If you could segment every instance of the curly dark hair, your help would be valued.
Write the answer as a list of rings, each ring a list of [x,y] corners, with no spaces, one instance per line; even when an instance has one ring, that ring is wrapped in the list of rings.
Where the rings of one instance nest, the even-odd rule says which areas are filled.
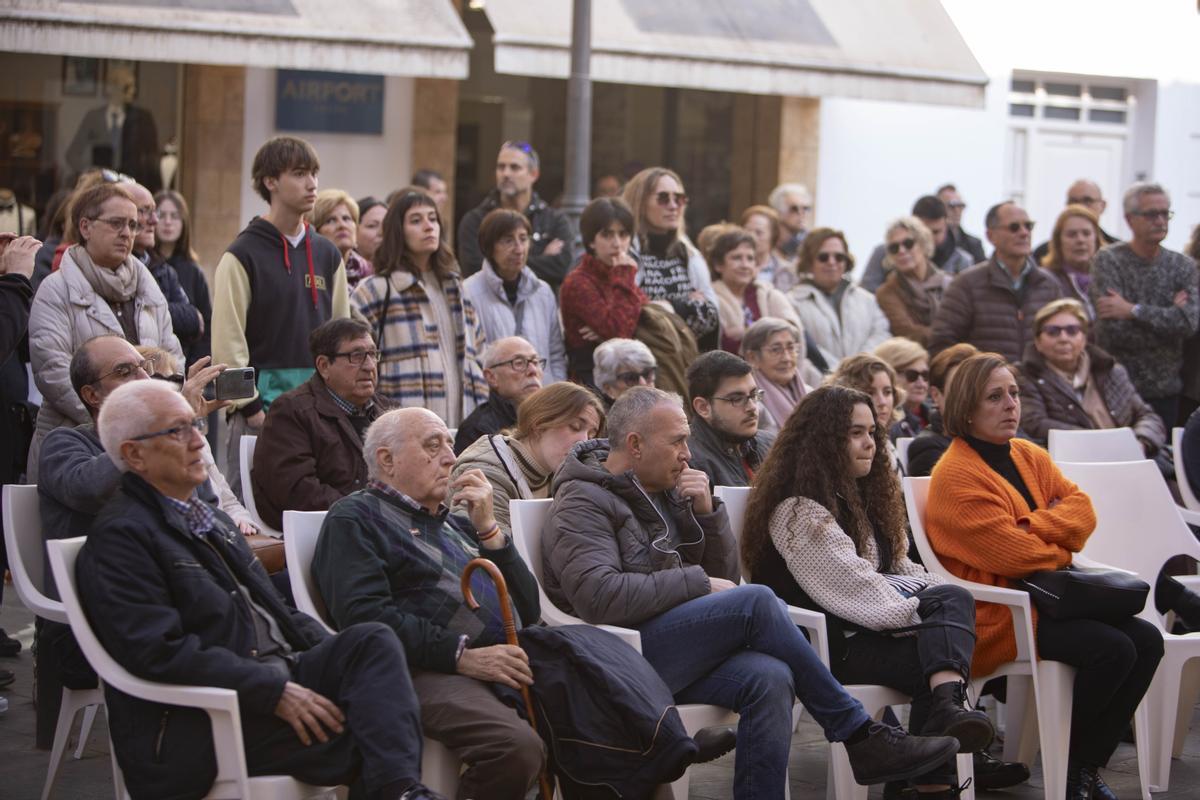
[[[845,533],[855,542],[856,552],[863,553],[865,543],[874,536],[873,523],[890,538],[896,559],[907,552],[906,518],[898,479],[890,464],[887,447],[887,431],[877,426],[874,434],[876,449],[870,472],[861,479],[851,478],[846,447],[855,405],[867,405],[874,419],[874,406],[868,394],[845,386],[823,386],[805,396],[784,425],[764,462],[756,472],[746,512],[740,546],[743,562],[752,576],[771,546],[769,527],[771,516],[781,503],[793,497],[806,497],[822,505],[831,513]]]

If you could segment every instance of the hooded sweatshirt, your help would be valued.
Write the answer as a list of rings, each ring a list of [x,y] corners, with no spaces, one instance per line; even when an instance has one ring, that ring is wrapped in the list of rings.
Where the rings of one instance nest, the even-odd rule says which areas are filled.
[[[307,345],[310,332],[332,318],[349,317],[349,299],[345,266],[335,245],[306,224],[304,237],[294,247],[273,224],[258,216],[240,233],[219,261],[214,278],[212,325],[212,361],[232,367],[256,367],[258,393],[252,399],[235,402],[243,414],[251,416],[281,394],[299,386],[310,377],[315,366]]]

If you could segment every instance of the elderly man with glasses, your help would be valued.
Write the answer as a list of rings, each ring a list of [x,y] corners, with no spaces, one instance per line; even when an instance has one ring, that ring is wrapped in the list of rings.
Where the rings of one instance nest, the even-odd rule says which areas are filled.
[[[691,452],[690,467],[707,474],[710,486],[749,486],[776,436],[760,429],[759,417],[764,391],[758,387],[751,365],[741,358],[725,351],[711,351],[700,356],[687,370],[688,394],[691,399],[689,448]]]
[[[366,486],[367,470],[362,451],[365,430],[390,404],[376,393],[379,353],[369,325],[361,320],[340,317],[322,324],[309,335],[309,347],[316,371],[306,383],[278,397],[271,406],[256,445],[251,476],[251,486],[259,513],[266,524],[281,531],[283,510],[327,510],[337,499]]]
[[[543,369],[546,363],[531,343],[520,336],[510,336],[488,344],[483,353],[484,375],[489,387],[489,398],[477,407],[459,426],[454,443],[454,452],[456,457],[482,436],[497,433],[516,424],[518,407],[525,398],[542,388]]]

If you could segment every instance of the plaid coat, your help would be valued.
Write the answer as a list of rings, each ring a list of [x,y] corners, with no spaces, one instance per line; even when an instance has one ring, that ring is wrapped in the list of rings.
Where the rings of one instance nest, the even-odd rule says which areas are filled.
[[[462,296],[461,276],[454,274],[443,280],[442,289],[455,324],[456,353],[442,353],[436,319],[427,294],[418,278],[407,271],[397,271],[386,277],[376,275],[363,280],[352,293],[351,304],[371,326],[382,353],[377,393],[403,407],[423,407],[435,412],[454,427],[488,397],[488,386],[483,374],[481,359],[486,339],[472,304]],[[456,369],[461,377],[462,398],[447,398],[445,377],[447,369]]]

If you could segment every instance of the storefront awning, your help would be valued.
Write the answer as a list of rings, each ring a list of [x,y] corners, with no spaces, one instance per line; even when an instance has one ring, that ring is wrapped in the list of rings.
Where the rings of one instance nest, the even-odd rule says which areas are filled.
[[[746,93],[813,97],[832,96],[981,107],[987,78],[938,0],[629,0],[592,0],[592,79],[599,81]],[[484,9],[494,29],[495,72],[537,77],[568,78],[572,3],[567,0],[485,0]]]
[[[473,43],[450,0],[122,0],[78,0],[70,3],[51,0],[6,0],[0,4],[0,51],[121,59],[146,60],[463,79],[468,75],[468,53]]]

